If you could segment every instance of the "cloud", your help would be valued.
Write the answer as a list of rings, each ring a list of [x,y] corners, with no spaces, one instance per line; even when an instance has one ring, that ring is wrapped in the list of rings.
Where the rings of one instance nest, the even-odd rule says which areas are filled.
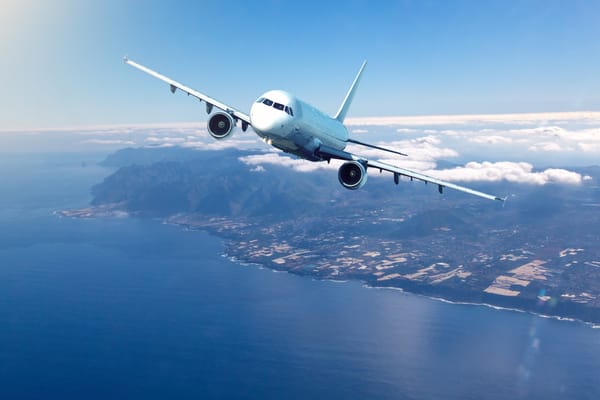
[[[424,172],[427,174],[443,180],[459,182],[469,182],[474,181],[493,182],[506,181],[516,183],[521,183],[541,185],[549,183],[576,184],[580,184],[584,178],[581,174],[563,169],[548,169],[538,172],[534,172],[531,164],[523,162],[471,162],[462,167],[440,170],[431,170]]]
[[[589,180],[591,177],[563,169],[550,168],[543,171],[534,172],[531,164],[523,162],[471,162],[461,167],[439,170],[435,169],[435,165],[428,164],[431,169],[410,168],[395,160],[382,160],[385,162],[402,167],[415,170],[421,170],[427,175],[452,182],[496,182],[505,181],[515,183],[542,185],[551,183],[562,184],[579,184],[584,180]],[[252,167],[251,171],[261,172],[265,170],[264,165],[273,165],[290,168],[299,172],[311,172],[317,170],[337,170],[342,161],[337,161],[330,164],[323,162],[311,162],[299,159],[294,159],[276,152],[265,153],[240,157],[239,160]],[[370,172],[374,176],[380,175]],[[427,164],[421,161],[422,165]],[[420,166],[416,164],[412,166]]]
[[[600,142],[598,143],[578,143],[577,145],[580,150],[584,152],[595,153],[600,153]]]
[[[600,150],[600,112],[577,112],[573,113],[556,113],[399,117],[347,119],[348,127],[352,134],[377,133],[373,144],[407,153],[407,158],[374,149],[350,144],[346,150],[369,159],[379,160],[411,170],[428,173],[452,181],[467,181],[471,180],[525,182],[540,184],[552,182],[569,183],[578,183],[587,178],[576,173],[561,169],[551,169],[534,172],[530,163],[518,163],[523,160],[549,163],[544,158],[550,157],[561,165],[588,165],[597,161]],[[178,146],[217,151],[229,148],[252,149],[271,149],[254,134],[237,131],[227,140],[217,141],[207,134],[204,122],[191,123],[124,125],[78,128],[75,133],[87,136],[85,143],[131,146],[136,144],[163,147]],[[335,169],[342,162],[317,163],[291,158],[283,153],[272,151],[242,158],[256,172],[260,172],[270,165],[279,165],[299,171],[312,171],[320,169]],[[438,169],[439,161],[449,159],[461,164],[469,160],[508,160],[502,163],[469,163],[462,167],[443,170]]]
[[[408,134],[421,132],[417,129],[409,128],[399,128],[395,130],[399,133],[404,133]]]
[[[417,126],[454,125],[479,124],[512,124],[516,123],[523,124],[547,123],[553,121],[564,123],[570,121],[595,124],[600,123],[600,112],[591,112],[584,111],[580,112],[533,113],[507,114],[491,114],[457,115],[411,116],[381,117],[349,118],[344,122],[350,126],[363,126],[367,125],[380,126],[386,125]]]
[[[188,140],[179,144],[183,147],[196,148],[203,150],[222,150],[230,148],[255,148],[255,149],[259,146],[261,147],[265,146],[260,140],[256,139],[236,139],[232,138],[220,140],[211,139],[207,141],[202,140],[196,139],[198,140]]]
[[[172,143],[162,143],[160,144],[155,144],[146,146],[144,147],[151,148],[162,148],[175,147],[176,145]]]
[[[456,140],[463,140],[468,144],[488,146],[481,151],[490,151],[490,146],[499,145],[521,145],[514,147],[515,153],[525,150],[538,153],[543,152],[570,152],[573,156],[577,151],[589,154],[600,153],[600,128],[594,127],[581,129],[581,121],[571,121],[572,125],[561,126],[555,125],[538,126],[530,127],[514,126],[509,129],[495,127],[474,127],[470,126],[466,129],[437,130],[427,129],[421,130],[421,134],[432,135],[441,138],[442,144],[447,137]],[[578,127],[575,130],[571,126]]]
[[[90,139],[88,140],[82,141],[81,143],[97,144],[104,145],[135,145],[134,141],[127,140],[111,139]]]
[[[530,146],[528,150],[539,152],[541,151],[546,152],[552,152],[569,151],[573,149],[569,147],[563,147],[558,144],[559,143],[553,142],[541,142],[543,143],[538,143]]]
[[[185,138],[181,137],[162,137],[150,136],[145,139],[146,142],[155,143],[170,143],[172,144],[185,142],[186,140]]]
[[[467,137],[467,140],[472,143],[483,144],[509,144],[513,142],[513,139],[508,137],[496,135],[478,135],[480,136]],[[456,132],[453,132],[453,136],[454,134]]]
[[[325,162],[312,162],[304,160],[291,158],[278,152],[269,152],[267,153],[245,156],[239,158],[240,161],[250,166],[263,166],[266,164],[274,165],[291,168],[300,172],[310,172],[321,169],[322,170],[328,170],[337,169],[338,162],[333,162],[329,164]]]
[[[437,165],[437,160],[457,157],[458,153],[453,149],[442,146],[442,141],[439,135],[428,135],[408,140],[380,142],[374,144],[408,153],[409,157],[394,157],[390,153],[357,145],[348,145],[348,151],[370,159],[377,159],[390,164],[415,171],[422,171],[426,174],[444,180],[459,182],[471,182],[475,181],[490,182],[498,182],[502,181],[542,185],[550,183],[573,184],[580,184],[585,178],[581,174],[563,169],[550,168],[543,171],[534,171],[532,164],[524,162],[471,162],[461,167],[440,170],[436,169]],[[308,172],[320,169],[337,169],[341,162],[328,164],[323,162],[317,163],[291,158],[278,152],[272,152],[242,157],[241,161],[256,168],[266,165],[276,165],[289,168],[302,172]],[[537,151],[560,151],[562,147],[552,142],[539,142]],[[501,136],[492,135],[484,137],[495,143],[511,143]],[[534,131],[546,135],[559,132],[555,129]]]
[[[257,165],[257,166],[249,170],[252,172],[264,172],[267,170],[261,165]]]
[[[409,169],[420,170],[435,168],[437,160],[457,157],[459,155],[455,150],[445,147],[440,146],[441,142],[440,137],[429,135],[409,140],[378,142],[374,144],[376,145],[408,154],[408,157],[394,156],[388,152],[356,145],[349,145],[347,150],[355,154],[371,159],[378,160]]]

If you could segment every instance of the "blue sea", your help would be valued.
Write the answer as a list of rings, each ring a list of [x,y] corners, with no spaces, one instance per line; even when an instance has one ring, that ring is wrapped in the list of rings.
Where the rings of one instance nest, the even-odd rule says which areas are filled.
[[[2,155],[0,168],[0,399],[304,399],[308,398],[353,399],[373,398],[380,399],[600,399],[600,330],[582,323],[544,318],[525,313],[479,306],[451,304],[394,290],[368,289],[357,283],[319,281],[232,262],[223,255],[223,242],[203,232],[192,232],[150,220],[124,218],[81,220],[58,217],[53,211],[89,204],[89,189],[112,171],[96,166],[103,154],[38,154]]]

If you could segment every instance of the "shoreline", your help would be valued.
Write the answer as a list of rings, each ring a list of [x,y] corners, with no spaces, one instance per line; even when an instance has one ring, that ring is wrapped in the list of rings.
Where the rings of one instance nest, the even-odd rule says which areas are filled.
[[[584,324],[593,329],[600,329],[600,320],[588,320],[572,315],[566,315],[546,313],[522,307],[484,302],[466,300],[470,296],[475,297],[474,293],[464,293],[453,296],[445,296],[435,293],[435,287],[431,285],[409,282],[405,286],[380,285],[374,284],[368,280],[345,277],[339,279],[324,277],[304,271],[303,273],[279,267],[273,263],[265,262],[261,263],[233,254],[229,251],[230,247],[235,245],[236,240],[229,237],[208,226],[195,226],[184,223],[174,222],[168,218],[150,218],[162,224],[176,226],[183,230],[204,232],[220,240],[224,247],[221,256],[241,266],[249,266],[261,269],[268,269],[273,272],[280,273],[288,273],[302,277],[309,277],[316,281],[330,281],[336,283],[351,283],[356,282],[369,289],[385,289],[399,291],[450,304],[475,306],[491,308],[496,310],[526,313],[537,317]],[[97,215],[89,207],[81,214],[55,210],[54,214],[60,217],[66,217],[82,219],[99,218],[126,218],[132,216],[140,217],[139,215],[123,213],[106,212],[106,210]],[[519,299],[522,303],[531,303],[531,300]],[[507,303],[511,303],[509,298],[502,298]],[[453,291],[444,288],[448,293]],[[418,290],[419,287],[426,290]]]
[[[526,314],[540,318],[566,322],[576,323],[588,326],[592,329],[600,329],[600,322],[587,321],[582,319],[557,315],[552,315],[540,313],[533,311],[511,307],[507,307],[486,303],[481,303],[447,299],[442,297],[434,296],[404,289],[404,288],[392,286],[373,286],[364,281],[352,279],[338,280],[334,279],[322,278],[308,274],[304,275],[295,273],[292,271],[276,269],[263,264],[252,262],[243,261],[224,252],[221,256],[241,266],[258,268],[262,270],[266,269],[276,273],[288,273],[302,278],[306,278],[310,277],[314,282],[351,283],[355,283],[359,284],[366,289],[397,291],[411,295],[417,296],[431,300],[453,305],[462,305],[489,308],[498,311],[512,312]],[[224,242],[230,240],[219,236],[208,230],[200,230]]]
[[[410,290],[396,286],[390,286],[372,285],[365,281],[356,279],[339,279],[321,278],[317,276],[309,274],[300,274],[293,271],[282,269],[277,269],[265,264],[243,260],[224,251],[221,256],[241,266],[262,269],[267,269],[275,273],[288,273],[300,277],[310,277],[313,281],[339,283],[356,283],[367,289],[384,290],[391,290],[421,297],[436,301],[454,305],[461,305],[490,308],[495,310],[528,314],[540,318],[582,324],[594,329],[600,329],[600,321],[589,321],[579,318],[557,315],[546,314],[516,307],[509,307],[482,302],[473,302],[458,300],[453,300],[446,298]],[[198,229],[187,227],[185,229],[202,231],[222,241],[227,249],[228,242],[234,243],[233,240],[220,236],[209,229]],[[167,223],[176,226],[184,226],[176,223]]]

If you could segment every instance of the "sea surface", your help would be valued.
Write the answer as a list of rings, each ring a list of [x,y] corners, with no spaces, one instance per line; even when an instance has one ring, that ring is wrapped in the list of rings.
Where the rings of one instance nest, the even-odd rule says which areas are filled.
[[[224,256],[222,241],[203,232],[187,231],[155,221],[124,218],[81,220],[58,217],[53,211],[88,205],[90,187],[112,171],[96,166],[103,154],[39,154],[1,155],[0,166],[0,399],[304,399],[308,398],[353,399],[373,398],[382,399],[600,399],[600,330],[582,323],[544,318],[525,313],[479,306],[450,304],[394,290],[370,289],[359,284],[319,281],[232,262]]]

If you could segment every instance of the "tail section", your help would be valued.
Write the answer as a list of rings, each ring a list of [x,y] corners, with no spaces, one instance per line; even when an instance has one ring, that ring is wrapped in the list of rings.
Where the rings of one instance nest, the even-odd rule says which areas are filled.
[[[343,101],[335,117],[338,121],[343,122],[349,109],[351,103],[363,71],[367,63],[365,59],[362,65],[352,84]]]

